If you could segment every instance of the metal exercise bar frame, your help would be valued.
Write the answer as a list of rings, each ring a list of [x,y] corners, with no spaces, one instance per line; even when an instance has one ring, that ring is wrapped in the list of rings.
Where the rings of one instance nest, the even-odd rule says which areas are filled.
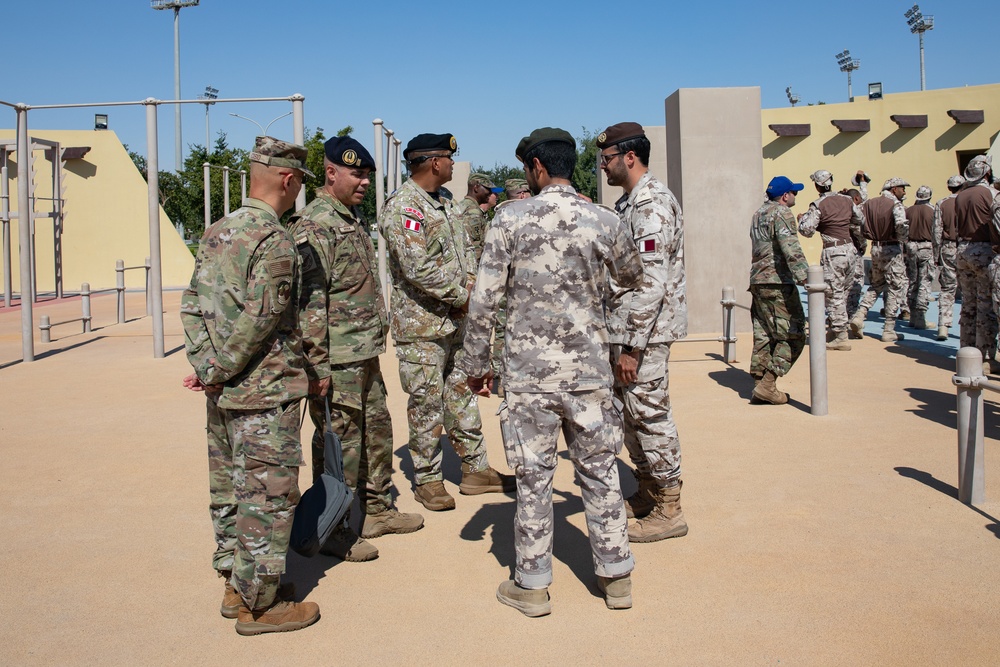
[[[230,196],[229,192],[230,188],[229,179],[230,173],[235,171],[231,167],[203,163],[204,197],[204,210],[205,226],[206,230],[212,223],[211,216],[211,208],[212,198],[210,184],[210,171],[213,169],[218,170],[223,172],[224,192],[223,196],[224,200],[224,216],[230,215]],[[246,199],[246,184],[247,172],[244,170],[235,170],[240,175],[241,187],[241,202]]]
[[[1000,394],[1000,383],[990,381],[983,374],[983,357],[979,349],[972,347],[962,347],[956,355],[956,372],[951,381],[957,388],[956,404],[958,459],[958,500],[969,506],[981,505],[985,499],[984,430],[983,389]]]

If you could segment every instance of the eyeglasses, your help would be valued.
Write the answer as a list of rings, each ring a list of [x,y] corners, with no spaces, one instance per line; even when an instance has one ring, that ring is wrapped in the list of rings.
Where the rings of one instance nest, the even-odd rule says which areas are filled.
[[[623,152],[617,152],[619,153],[605,154],[600,154],[600,163],[602,166],[610,163],[611,159],[617,156],[623,155]]]

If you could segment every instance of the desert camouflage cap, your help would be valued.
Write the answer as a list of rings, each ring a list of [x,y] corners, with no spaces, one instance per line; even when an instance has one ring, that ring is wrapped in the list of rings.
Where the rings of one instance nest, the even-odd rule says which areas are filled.
[[[480,172],[475,172],[469,175],[468,183],[471,185],[477,184],[485,187],[498,194],[502,192],[502,188],[497,188],[488,175]]]
[[[250,161],[259,163],[269,166],[280,166],[297,169],[309,176],[315,178],[314,174],[306,168],[307,149],[302,146],[290,143],[268,136],[258,136],[255,141],[255,146],[249,157]]]
[[[917,200],[929,200],[932,196],[932,190],[929,186],[923,185],[917,189],[915,196]]]
[[[505,182],[505,189],[508,196],[528,190],[528,185],[526,180],[522,179],[507,179]]]
[[[833,179],[831,172],[824,170],[819,170],[810,175],[810,178],[813,182],[822,187],[826,187],[832,185]]]
[[[965,170],[964,175],[967,181],[974,181],[982,179],[991,168],[991,158],[985,155],[977,155],[970,161]]]
[[[596,142],[597,148],[602,149],[616,145],[624,141],[645,136],[644,128],[638,123],[632,122],[622,122],[609,127],[598,135]]]
[[[947,188],[957,188],[961,187],[965,184],[966,180],[962,175],[954,175],[948,179],[947,184]]]
[[[533,148],[544,143],[553,142],[559,142],[568,144],[576,149],[575,139],[567,131],[557,128],[545,127],[536,129],[529,135],[523,138],[518,144],[515,151],[515,157],[523,162],[525,157]]]
[[[892,177],[885,181],[882,190],[888,190],[894,187],[909,187],[910,184],[903,179],[899,177]]]

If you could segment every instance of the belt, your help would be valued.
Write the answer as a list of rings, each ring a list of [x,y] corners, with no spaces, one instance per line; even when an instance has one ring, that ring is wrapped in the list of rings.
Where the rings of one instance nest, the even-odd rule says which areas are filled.
[[[899,241],[881,241],[873,240],[872,243],[876,246],[898,246],[900,245]]]
[[[851,240],[843,239],[838,239],[831,242],[824,241],[823,246],[824,249],[846,245],[853,243]]]

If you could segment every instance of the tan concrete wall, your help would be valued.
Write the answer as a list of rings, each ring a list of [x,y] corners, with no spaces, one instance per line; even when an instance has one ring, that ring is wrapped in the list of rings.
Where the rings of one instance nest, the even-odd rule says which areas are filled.
[[[149,254],[149,234],[147,185],[113,131],[40,130],[29,132],[33,138],[59,142],[61,147],[90,146],[91,150],[84,158],[65,162],[63,173],[64,184],[63,281],[65,293],[76,293],[83,282],[89,282],[93,290],[115,287],[115,260],[122,259],[127,267],[142,265]],[[193,257],[161,207],[160,222],[162,281],[164,287],[184,286],[189,282],[194,264]],[[38,218],[35,227],[37,282],[39,292],[54,292],[54,236],[52,219]],[[51,163],[43,159],[41,151],[35,151],[36,198],[52,197]],[[20,291],[18,244],[19,226],[16,217],[11,222],[12,283],[15,293]],[[10,173],[11,210],[17,210],[16,161],[21,158],[15,152],[8,166]],[[125,286],[141,288],[144,284],[143,271],[128,271]],[[38,199],[35,208],[36,212],[52,211],[51,202]],[[11,130],[0,130],[0,139],[15,139],[17,134]]]
[[[443,186],[453,193],[455,201],[460,201],[465,198],[468,188],[468,179],[471,173],[471,163],[466,161],[457,161],[454,165],[452,179]]]

